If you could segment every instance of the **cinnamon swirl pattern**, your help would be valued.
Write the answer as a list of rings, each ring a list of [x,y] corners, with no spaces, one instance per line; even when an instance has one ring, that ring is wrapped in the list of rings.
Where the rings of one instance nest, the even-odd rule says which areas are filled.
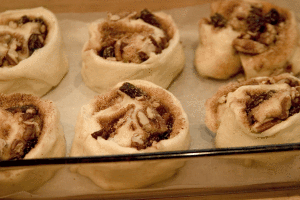
[[[52,102],[48,100],[42,100],[35,96],[27,94],[18,94],[6,95],[0,93],[0,161],[10,160],[33,159],[41,158],[64,157],[66,152],[66,147],[64,135],[60,122],[58,110]],[[46,181],[52,177],[57,169],[58,168],[30,168],[16,170],[4,170],[0,171],[0,196],[20,191],[28,191],[41,186]]]
[[[188,150],[190,142],[188,119],[180,103],[172,94],[160,87],[150,82],[141,80],[132,80],[134,81],[121,82],[114,87],[110,92],[97,96],[88,104],[82,107],[76,124],[75,133],[75,137],[72,146],[70,156],[89,156],[104,155],[127,154],[182,150]],[[184,164],[183,161],[161,161],[158,160],[149,162],[121,163],[87,165],[72,167],[71,170],[79,173],[90,178],[99,186],[105,189],[119,189],[143,187],[148,185],[170,177]]]
[[[89,28],[90,38],[85,44],[82,51],[82,56],[83,64],[81,72],[85,84],[91,89],[100,93],[107,91],[121,81],[139,79],[150,81],[166,89],[182,70],[185,62],[185,56],[179,40],[179,31],[171,16],[161,12],[157,13],[152,13],[146,9],[139,13],[135,12],[129,13],[124,13],[116,15],[109,15],[107,19],[101,19],[92,23]]]
[[[299,132],[300,106],[300,80],[289,74],[282,74],[271,78],[263,77],[250,79],[246,81],[229,84],[223,87],[211,98],[206,101],[206,124],[209,129],[216,133],[215,143],[216,147],[237,147],[263,145],[276,144],[295,143],[300,142]]]
[[[13,93],[27,93],[42,96],[59,83],[68,70],[68,63],[63,51],[63,44],[57,20],[54,14],[44,8],[39,8],[7,11],[0,14],[0,92],[8,94]]]
[[[267,2],[255,0],[254,1],[244,0],[226,0],[213,2],[211,6],[211,15],[209,19],[205,18],[200,20],[199,25],[199,38],[200,42],[195,54],[195,66],[200,75],[218,79],[227,79],[241,71],[243,71],[247,79],[254,77],[265,76],[272,76],[288,72],[292,72],[296,75],[300,72],[299,55],[300,57],[299,38],[299,31],[294,13],[290,10],[279,7]]]

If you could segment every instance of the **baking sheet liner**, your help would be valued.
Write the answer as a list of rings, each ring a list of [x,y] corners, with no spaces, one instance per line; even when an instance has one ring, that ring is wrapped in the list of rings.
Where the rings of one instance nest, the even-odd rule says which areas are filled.
[[[102,194],[113,194],[132,193],[146,191],[189,188],[201,188],[234,187],[244,185],[284,182],[298,182],[300,177],[299,160],[297,156],[296,159],[288,161],[283,165],[275,166],[246,165],[237,161],[214,158],[197,158],[189,159],[186,164],[175,176],[168,180],[142,189],[119,191],[104,191],[87,178],[80,175],[70,172],[67,166],[62,169],[50,180],[38,189],[30,193],[26,192],[17,193],[9,196],[15,198],[22,198],[67,197],[79,195]],[[166,10],[162,10],[172,16],[180,31],[181,39],[184,49],[186,57],[186,65],[183,71],[172,84],[169,89],[181,102],[185,111],[188,115],[190,123],[191,145],[190,149],[194,150],[214,148],[213,142],[214,134],[207,129],[204,122],[205,114],[205,110],[204,106],[206,99],[212,96],[218,89],[222,85],[242,77],[241,75],[236,76],[235,78],[227,81],[221,81],[203,78],[198,75],[193,65],[194,57],[194,52],[198,44],[198,22],[200,18],[209,16],[210,10],[210,4],[202,4],[204,5]],[[69,153],[74,135],[74,128],[79,111],[82,105],[86,104],[97,94],[85,86],[80,73],[81,67],[81,52],[83,45],[88,39],[88,27],[89,23],[100,18],[106,17],[106,13],[62,13],[57,15],[65,46],[66,52],[69,60],[70,70],[58,86],[42,98],[49,99],[55,102],[60,112],[67,143],[67,150]],[[300,3],[297,1],[287,1],[273,0],[272,3],[292,9],[299,17]]]

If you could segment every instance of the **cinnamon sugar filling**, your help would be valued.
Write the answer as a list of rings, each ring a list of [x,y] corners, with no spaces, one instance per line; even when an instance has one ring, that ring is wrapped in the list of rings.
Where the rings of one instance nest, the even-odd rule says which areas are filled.
[[[290,117],[300,112],[300,88],[299,83],[292,79],[287,78],[279,81],[280,83],[284,83],[288,84],[290,88],[289,91],[276,90],[262,91],[251,90],[246,92],[248,99],[246,103],[245,111],[249,125],[254,132],[259,133],[264,131],[283,121],[287,120]],[[265,82],[265,84],[272,84],[269,82]]]
[[[43,127],[43,117],[39,110],[36,106],[32,104],[26,105],[11,107],[1,110],[2,115],[0,120],[1,122],[0,140],[2,144],[0,151],[0,160],[16,160],[23,159],[30,150],[35,147],[41,134]]]
[[[124,15],[113,15],[106,21],[102,24],[99,30],[102,35],[101,44],[101,49],[97,51],[99,56],[105,59],[124,62],[125,63],[141,63],[149,59],[151,55],[151,53],[158,54],[162,53],[162,50],[168,47],[169,41],[173,36],[167,33],[171,32],[165,29],[169,25],[164,25],[165,22],[155,15],[150,12],[146,9],[145,9],[138,14],[136,13],[132,13]],[[140,20],[147,24],[135,23],[131,24],[131,21],[135,21],[137,22]],[[155,32],[154,28],[159,29],[159,35],[155,35],[157,31]],[[125,18],[128,21],[124,21]]]
[[[232,6],[227,7],[225,13],[214,13],[208,20],[207,18],[207,23],[213,25],[215,28],[220,29],[230,26],[236,31],[241,32],[240,36],[234,40],[232,44],[236,51],[246,54],[257,55],[255,54],[260,54],[266,51],[273,45],[276,43],[281,30],[284,29],[286,22],[286,17],[284,12],[280,13],[277,9],[273,8],[269,10],[264,9],[263,5],[256,3],[252,5],[245,3],[246,4],[240,3],[232,2]]]
[[[138,107],[134,104],[129,103],[126,107],[121,108],[109,116],[102,116],[98,117],[98,122],[101,126],[100,130],[91,134],[93,138],[101,137],[106,140],[113,138],[117,134],[119,129],[126,124],[129,124],[127,131],[132,131],[134,132],[131,138],[131,142],[130,146],[139,150],[152,146],[154,142],[158,142],[169,138],[173,129],[174,120],[175,120],[173,115],[170,111],[169,108],[160,101],[153,97],[151,97],[143,90],[129,83],[125,83],[117,90],[124,95],[129,96],[133,101],[138,103]]]
[[[0,22],[0,39],[0,67],[11,67],[17,65],[21,61],[31,56],[35,50],[42,48],[45,44],[45,42],[48,32],[48,28],[44,20],[40,18],[29,17],[25,15],[18,19],[7,19]]]

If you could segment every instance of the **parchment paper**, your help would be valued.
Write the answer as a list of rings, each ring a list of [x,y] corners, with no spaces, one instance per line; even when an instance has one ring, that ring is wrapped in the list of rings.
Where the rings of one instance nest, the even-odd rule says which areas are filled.
[[[59,171],[56,176],[38,189],[31,193],[19,193],[12,196],[21,198],[28,197],[32,198],[55,197],[64,197],[80,195],[101,194],[106,194],[113,193],[117,195],[124,193],[131,193],[144,191],[172,189],[177,188],[199,188],[232,187],[244,185],[295,181],[299,181],[299,159],[292,160],[279,167],[254,165],[248,166],[235,162],[229,161],[225,159],[203,158],[199,159],[190,159],[177,175],[170,179],[147,188],[135,190],[117,191],[104,191],[92,183],[88,178],[69,172],[68,166]],[[190,123],[190,132],[192,141],[190,149],[205,149],[214,148],[213,142],[214,134],[207,129],[204,122],[205,113],[204,104],[207,98],[211,97],[217,90],[222,85],[241,77],[243,75],[239,75],[228,81],[219,81],[200,77],[193,66],[194,52],[198,44],[198,23],[199,19],[209,16],[210,10],[209,4],[206,4],[197,6],[167,10],[163,10],[172,16],[180,30],[181,40],[185,51],[186,59],[186,65],[183,71],[180,75],[173,83],[169,89],[181,102],[188,115]],[[61,114],[61,121],[63,125],[67,143],[67,150],[70,151],[71,146],[74,135],[74,128],[79,111],[81,106],[87,103],[97,94],[85,86],[80,73],[81,67],[81,52],[83,45],[88,39],[88,24],[93,21],[102,17],[106,17],[106,13],[87,13],[83,14],[71,13],[66,14],[62,13],[57,15],[70,65],[70,70],[58,86],[42,98],[49,99],[55,102]],[[297,12],[300,8],[298,1],[288,1],[272,0],[275,4],[289,8]]]

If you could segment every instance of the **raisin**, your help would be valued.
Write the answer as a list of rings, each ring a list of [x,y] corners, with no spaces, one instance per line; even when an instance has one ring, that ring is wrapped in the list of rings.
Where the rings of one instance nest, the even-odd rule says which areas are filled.
[[[283,81],[291,87],[295,87],[299,86],[299,82],[291,79],[286,79]]]
[[[139,88],[130,83],[126,82],[118,89],[123,92],[132,98],[139,97],[145,95],[145,93]]]
[[[155,53],[158,54],[162,52],[162,48],[161,47],[157,42],[151,34],[149,37],[152,43],[156,48]]]
[[[116,130],[109,129],[109,128],[107,129],[102,129],[91,134],[94,139],[97,139],[98,135],[99,136],[106,140],[109,138],[111,133],[115,131]]]
[[[162,49],[164,49],[168,47],[168,43],[169,39],[166,37],[162,37],[160,38],[161,40],[161,44],[160,45]]]
[[[23,139],[19,141],[16,141],[14,145],[12,145],[12,149],[18,148],[16,149],[18,150],[14,150],[14,154],[11,159],[12,160],[16,160],[23,159],[30,150],[35,147],[35,146],[38,142],[38,137],[40,134],[40,132],[37,132],[36,128],[34,124],[26,124],[23,135]],[[33,104],[29,104],[27,105],[10,107],[5,110],[12,113],[12,114],[19,113],[23,113],[21,118],[25,121],[34,118],[33,121],[37,123],[38,123],[39,129],[42,130],[43,124],[43,122],[39,115],[39,111],[37,107]],[[30,112],[28,112],[28,109],[30,109]]]
[[[100,56],[106,59],[106,58],[111,57],[115,57],[115,50],[114,46],[107,46],[109,47],[104,47],[100,52]]]
[[[168,129],[168,130],[162,133],[158,132],[153,133],[144,141],[144,145],[137,146],[138,150],[147,148],[148,147],[152,146],[152,145],[154,141],[158,142],[162,140],[164,140],[170,138],[170,134],[171,134],[174,121],[173,117],[174,116],[170,115],[166,122]]]
[[[248,120],[251,125],[252,125],[257,121],[252,114],[248,114],[247,117]]]
[[[284,67],[285,72],[291,73],[293,68],[293,65],[291,64],[289,64]]]
[[[126,112],[121,112],[123,113],[119,113],[118,116],[114,116],[116,117],[111,120],[109,119],[101,119],[103,120],[99,122],[102,128],[102,129],[91,134],[91,135],[95,140],[99,136],[106,140],[114,134],[116,130],[115,126],[118,122],[119,120],[125,116]]]
[[[17,23],[20,24],[25,24],[29,22],[31,22],[31,20],[25,15],[21,17],[22,18],[18,20]]]
[[[24,153],[22,157],[23,159],[27,153],[32,149],[33,149],[38,142],[38,138],[36,136],[34,139],[30,140],[27,141],[24,149]]]
[[[162,116],[169,111],[167,109],[165,106],[161,105],[159,105],[156,109],[156,111],[160,114],[158,115]]]
[[[168,138],[170,137],[170,133],[172,132],[173,127],[174,119],[172,115],[170,115],[166,122],[166,124],[168,128],[168,130],[162,134],[160,136],[159,140],[169,139]]]
[[[33,21],[37,23],[39,23],[45,25],[45,21],[41,18],[35,18]]]
[[[30,105],[17,106],[8,108],[5,110],[14,114],[18,112],[26,113],[27,109],[34,109],[34,113],[33,111],[34,114],[38,114],[38,109],[35,105],[29,104]]]
[[[32,34],[29,39],[28,42],[28,44],[29,54],[32,55],[34,51],[38,49],[43,47],[44,46],[43,42],[41,42],[39,38],[40,34]]]
[[[271,23],[269,24],[275,25],[279,23],[281,18],[280,15],[277,10],[273,8],[274,9],[272,9],[266,14],[265,19],[266,23]]]
[[[26,121],[30,119],[34,118],[35,114],[31,113],[25,113],[22,115],[22,119],[25,121]]]
[[[161,24],[157,21],[156,17],[149,11],[146,9],[145,9],[141,11],[140,18],[147,23],[157,27],[160,28],[161,28]]]
[[[248,30],[255,33],[256,32],[264,32],[265,28],[265,20],[263,16],[262,11],[260,8],[252,7],[252,9],[249,16],[247,17],[246,22],[248,26]]]
[[[248,31],[249,29],[252,32],[263,32],[265,28],[265,23],[263,17],[261,17],[257,15],[249,15],[247,18]]]
[[[21,44],[19,45],[17,45],[16,50],[17,51],[22,51],[23,48]]]
[[[7,108],[6,111],[11,112],[13,114],[17,113],[18,112],[22,112],[21,108],[19,107],[9,107],[11,108]]]
[[[145,52],[141,51],[139,52],[138,53],[139,57],[142,62],[143,62],[149,59],[149,57]]]
[[[292,104],[289,111],[289,116],[291,116],[300,112],[300,106],[299,101],[300,103],[300,97],[295,97],[297,98],[293,99],[291,103],[292,103]]]
[[[250,96],[251,100],[246,104],[246,108],[245,110],[248,115],[250,114],[252,109],[256,107],[264,101],[270,99],[276,91],[272,90],[268,91],[270,92],[264,92],[260,94],[247,94]],[[255,120],[251,118],[251,121],[249,117],[249,121],[252,125]]]
[[[214,15],[209,18],[211,18],[211,22],[214,26],[215,27],[221,27],[219,28],[225,27],[227,23],[227,19],[222,15],[218,13],[215,13]]]

